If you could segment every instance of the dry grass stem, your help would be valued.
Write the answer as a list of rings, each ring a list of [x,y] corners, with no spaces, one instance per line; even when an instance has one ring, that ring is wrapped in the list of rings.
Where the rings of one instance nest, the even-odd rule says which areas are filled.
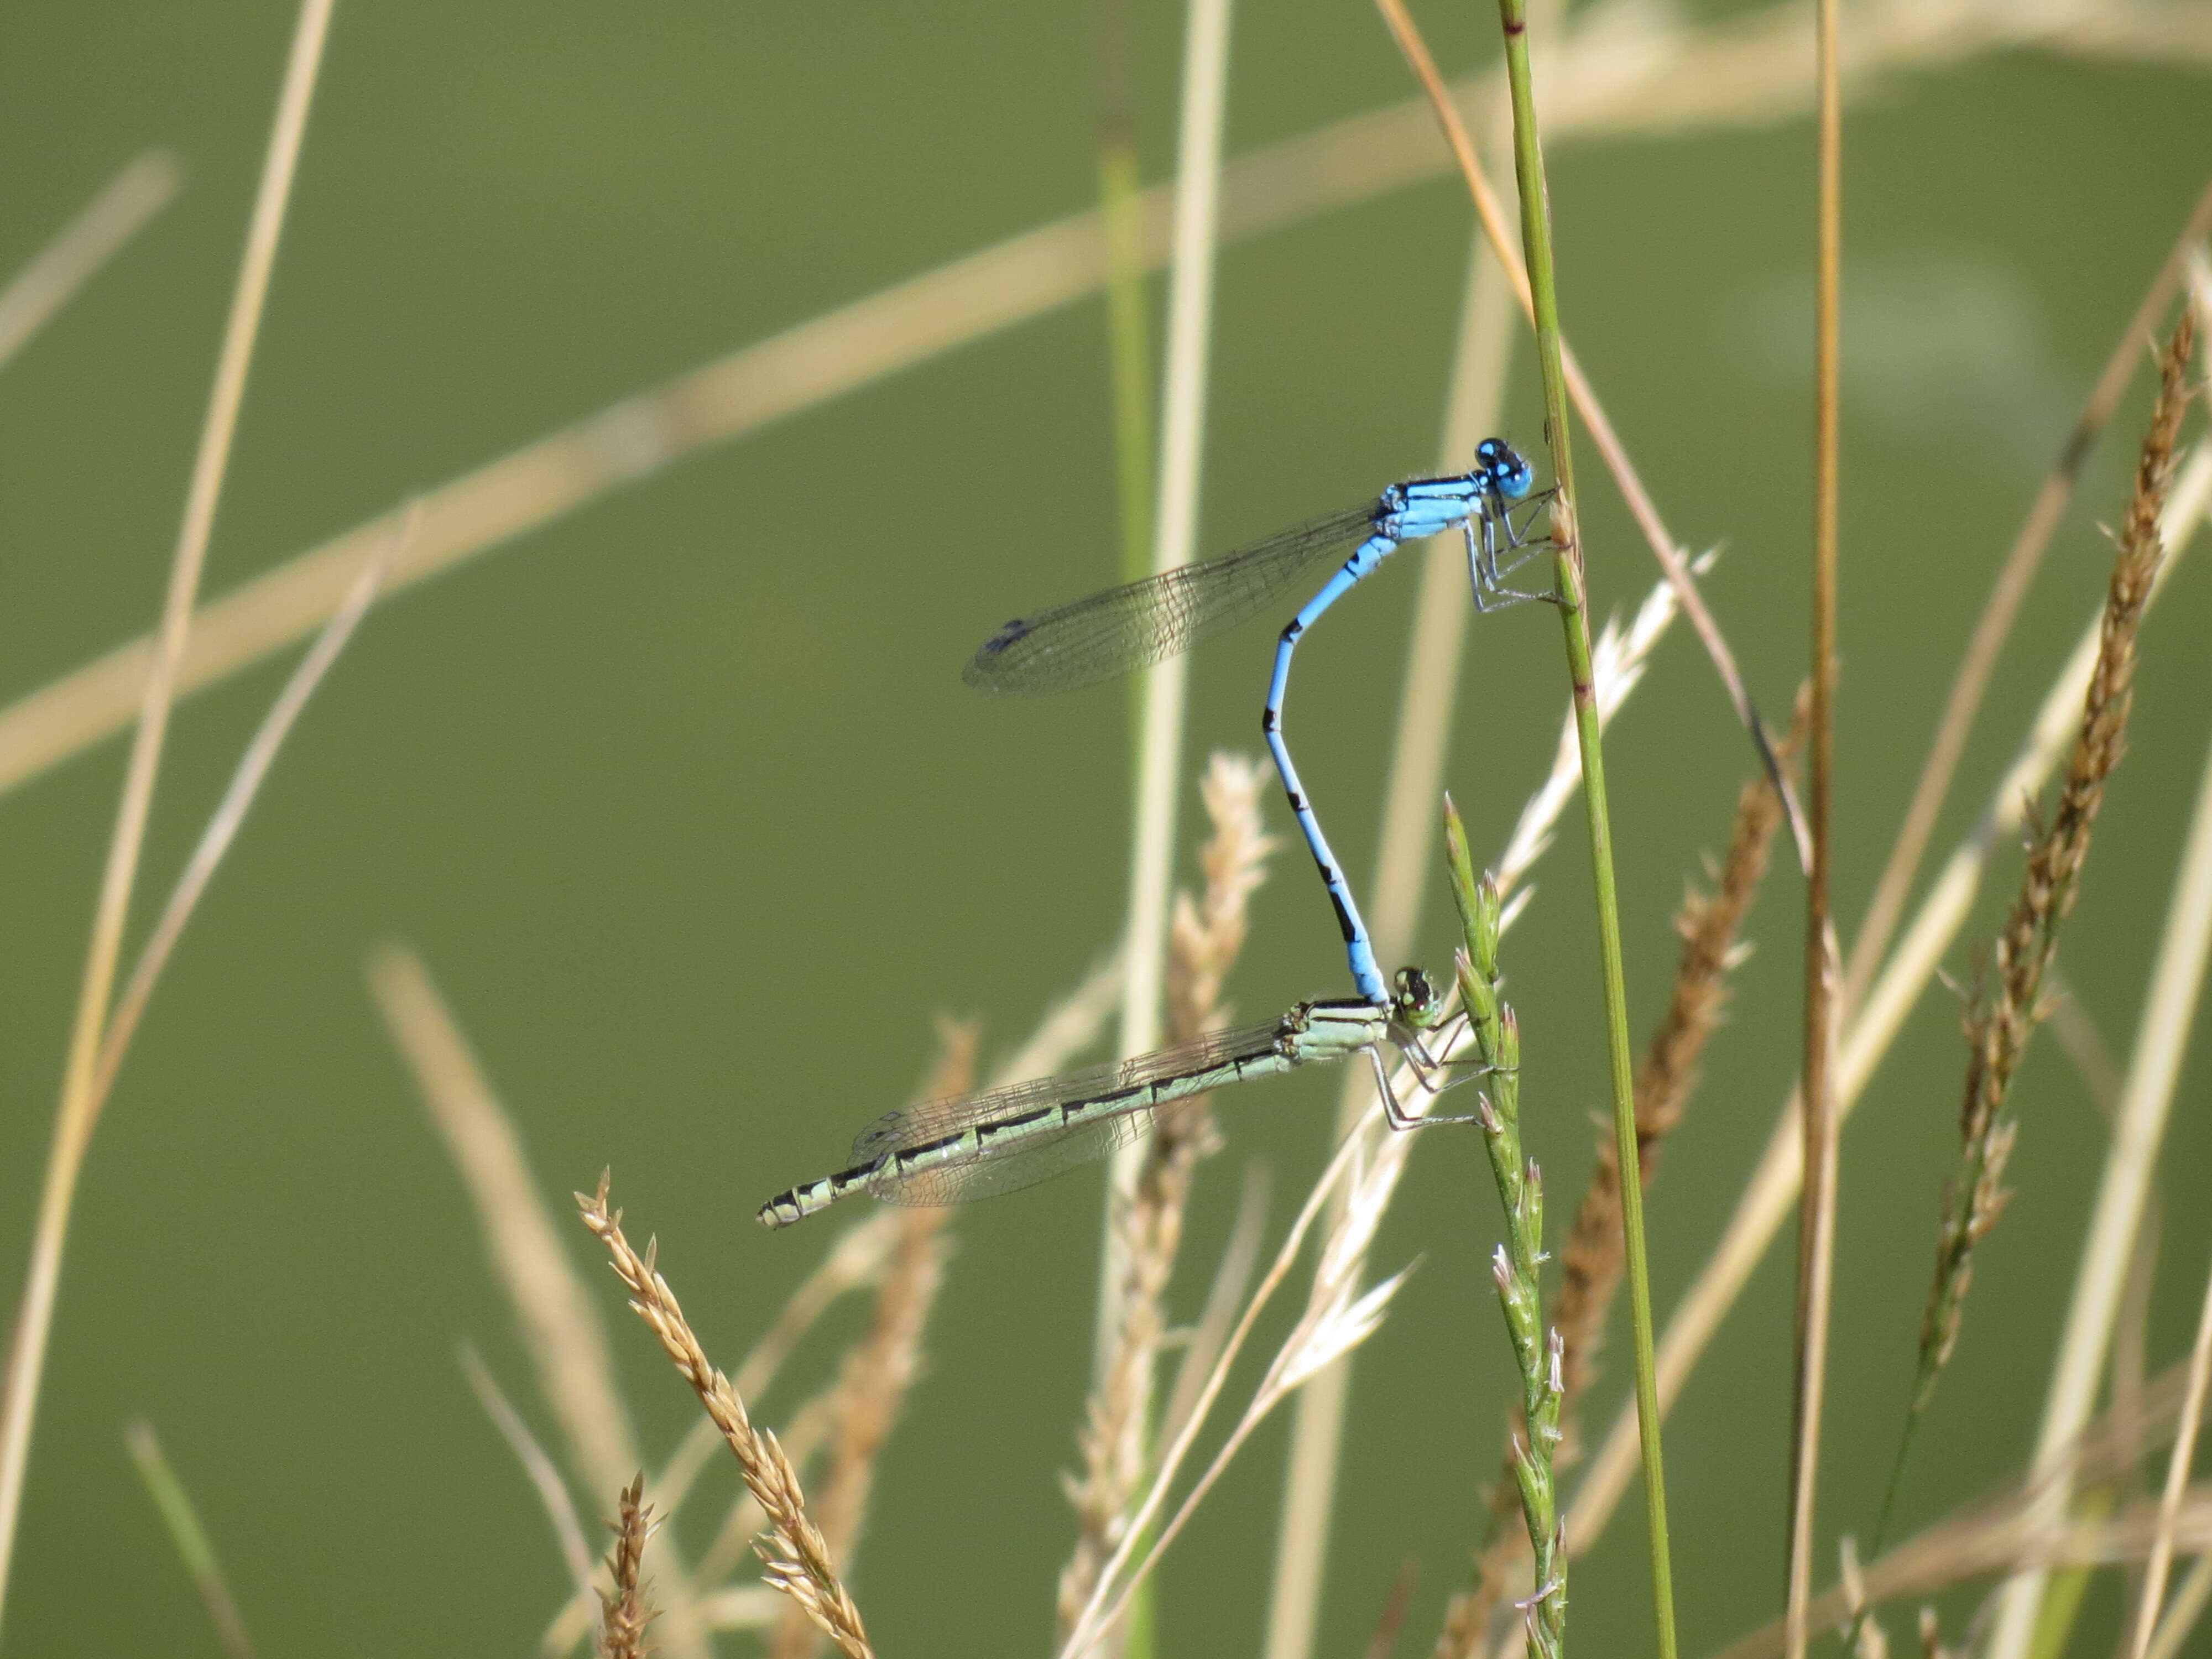
[[[1158,1537],[1145,1561],[1133,1572],[1125,1572],[1132,1550],[1154,1524],[1173,1482],[1258,1318],[1297,1261],[1306,1236],[1339,1184],[1355,1164],[1366,1166],[1364,1130],[1342,1142],[1310,1193],[1272,1263],[1249,1298],[1199,1389],[1182,1429],[1166,1444],[1157,1460],[1147,1491],[1125,1528],[1121,1541],[1099,1573],[1097,1585],[1076,1627],[1059,1650],[1060,1659],[1074,1659],[1089,1650],[1095,1637],[1118,1618],[1127,1595],[1144,1577],[1224,1462],[1219,1458],[1173,1524]],[[1394,1081],[1405,1088],[1401,1097],[1415,1111],[1425,1098],[1403,1071]],[[1109,1607],[1105,1599],[1118,1582],[1122,1588]],[[1280,1354],[1270,1375],[1280,1369]]]
[[[173,198],[179,184],[179,169],[173,156],[155,149],[136,158],[0,292],[0,365],[3,365],[138,231]]]
[[[586,1491],[618,1489],[641,1464],[634,1425],[618,1382],[606,1330],[586,1282],[569,1259],[532,1170],[518,1127],[500,1100],[421,959],[400,947],[385,947],[371,958],[368,974],[378,1009],[471,1195],[493,1272],[513,1308],[542,1394]]]
[[[1841,1582],[1814,1603],[1815,1624],[1833,1615],[1839,1626],[1847,1607],[1871,1607],[2004,1570],[2016,1559],[2057,1561],[2089,1559],[2142,1559],[2157,1525],[2154,1504],[2146,1501],[2130,1506],[2115,1520],[2110,1514],[2070,1519],[2062,1512],[2045,1512],[2053,1480],[2029,1471],[1987,1498],[1968,1503],[1861,1569],[1856,1588]],[[2142,1455],[2143,1442],[2162,1445],[2178,1429],[2187,1385],[2186,1365],[2174,1365],[2147,1384],[2139,1425],[2124,1424],[2118,1411],[2109,1411],[2063,1448],[2063,1463],[2074,1477],[2086,1483],[2109,1483],[2125,1473]],[[1752,1659],[1780,1652],[1784,1622],[1778,1619],[1725,1648],[1717,1659]],[[2075,1528],[2080,1519],[2089,1520],[2092,1531]],[[2212,1507],[2208,1507],[2203,1522],[2212,1528]],[[2211,1487],[2196,1495],[2212,1498]]]
[[[2140,1592],[2132,1649],[2134,1659],[2147,1659],[2154,1638],[2179,1529],[2180,1510],[2204,1409],[2208,1382],[2212,1381],[2212,1279],[2209,1279],[2188,1366],[2186,1388],[2158,1514],[2157,1531]]]
[[[1904,819],[1850,951],[1845,980],[1845,1008],[1859,1003],[1895,929],[2005,641],[2087,462],[2138,365],[2141,344],[2168,308],[2187,258],[2212,225],[2212,184],[2208,184],[2134,313],[2130,317],[2006,556],[1957,671]]]
[[[1649,1042],[1635,1082],[1639,1177],[1648,1187],[1664,1141],[1677,1126],[1698,1080],[1701,1055],[1731,1000],[1728,976],[1749,954],[1740,932],[1766,870],[1773,836],[1784,819],[1779,800],[1763,769],[1741,787],[1725,860],[1711,874],[1713,892],[1689,889],[1674,921],[1684,943],[1667,1007]],[[1571,1465],[1578,1454],[1574,1411],[1594,1378],[1607,1321],[1622,1273],[1618,1158],[1610,1129],[1601,1125],[1593,1172],[1561,1249],[1561,1288],[1553,1321],[1562,1340],[1561,1465]],[[1508,1587],[1525,1578],[1528,1545],[1524,1534],[1504,1528],[1477,1556],[1474,1583],[1449,1601],[1432,1659],[1462,1659],[1476,1651]],[[1519,1497],[1510,1445],[1491,1499],[1493,1518],[1512,1513]],[[1801,697],[1797,720],[1777,750],[1786,766],[1802,738],[1804,707]]]
[[[139,713],[90,932],[48,1161],[0,1401],[0,1612],[4,1612],[6,1589],[24,1492],[33,1428],[77,1179],[99,1114],[95,1085],[115,976],[171,710],[243,393],[326,36],[331,0],[302,0],[262,170],[172,562],[156,641],[130,684],[125,705]]]
[[[650,1506],[642,1501],[644,1480],[641,1474],[620,1492],[617,1519],[611,1525],[617,1537],[607,1562],[613,1589],[601,1595],[602,1609],[599,1643],[601,1659],[643,1659],[650,1650],[645,1640],[647,1627],[658,1615],[650,1607],[641,1577],[646,1544],[655,1527]]]
[[[1571,347],[1560,337],[1557,351],[1572,402],[1653,555],[1674,588],[1743,725],[1763,751],[1766,745],[1763,729],[1728,643],[1697,587],[1683,550],[1665,526]],[[1524,315],[1537,327],[1540,349],[1546,339],[1522,248],[1474,150],[1468,125],[1402,0],[1376,0],[1379,12],[1423,90],[1468,191],[1480,228],[1511,284]],[[1553,508],[1553,533],[1572,543],[1570,478],[1557,480],[1562,493]],[[1786,785],[1777,769],[1773,775],[1787,797]]]
[[[103,1035],[94,1088],[94,1111],[105,1105],[136,1030],[189,921],[237,836],[265,778],[299,717],[374,601],[392,554],[404,545],[408,529],[404,526],[398,541],[364,568],[343,604],[295,669],[249,743],[115,1001]]]
[[[2124,1070],[2104,1034],[2066,981],[2056,961],[2045,971],[2047,1016],[2053,1033],[2080,1079],[2092,1106],[2107,1125],[2114,1121],[2124,1079]]]
[[[1954,1585],[2012,1571],[2106,1566],[2142,1561],[2151,1547],[2159,1526],[2157,1504],[2145,1499],[2110,1517],[2075,1517],[2033,1523],[2009,1511],[1972,1515],[1929,1529],[1866,1569],[1865,1594],[1876,1602],[1930,1594]],[[2194,1553],[2212,1551],[2212,1482],[2190,1487],[2179,1513],[2175,1534],[2182,1547]],[[1771,1659],[1784,1651],[1781,1620],[1722,1649],[1715,1659]],[[1850,1601],[1849,1593],[1838,1584],[1813,1597],[1809,1610],[1812,1627],[1843,1621]]]
[[[1636,1103],[1639,1178],[1648,1187],[1664,1142],[1678,1125],[1698,1082],[1703,1050],[1721,1023],[1732,995],[1728,975],[1750,955],[1740,933],[1767,869],[1772,839],[1782,821],[1782,805],[1764,775],[1747,780],[1740,793],[1726,855],[1711,873],[1712,892],[1690,888],[1674,921],[1683,944],[1667,1007],[1652,1034],[1637,1078]],[[1610,1134],[1600,1134],[1590,1186],[1579,1205],[1562,1252],[1562,1285],[1556,1319],[1565,1344],[1563,1367],[1566,1406],[1562,1422],[1572,1446],[1571,1413],[1595,1377],[1595,1364],[1620,1274],[1620,1172]],[[1793,757],[1804,732],[1802,702],[1797,721],[1777,748],[1785,764]]]
[[[1058,1633],[1064,1641],[1097,1585],[1098,1570],[1115,1550],[1144,1477],[1156,1415],[1155,1376],[1166,1322],[1165,1294],[1180,1250],[1185,1212],[1197,1164],[1219,1145],[1207,1097],[1199,1097],[1162,1115],[1144,1146],[1133,1195],[1116,1213],[1122,1279],[1112,1301],[1119,1314],[1078,1436],[1081,1468],[1064,1483],[1077,1518],[1077,1538],[1059,1577]],[[1201,896],[1178,892],[1171,921],[1166,983],[1170,1041],[1188,1041],[1222,1023],[1221,988],[1245,940],[1249,896],[1266,880],[1267,859],[1279,843],[1265,831],[1261,802],[1273,779],[1271,769],[1249,757],[1216,751],[1199,787],[1212,831],[1199,856],[1205,880]]]
[[[554,1530],[556,1544],[580,1593],[590,1592],[593,1565],[575,1507],[559,1470],[499,1386],[472,1345],[463,1343],[459,1352],[459,1363],[474,1394],[522,1468],[535,1491]]]
[[[1203,465],[1229,58],[1231,0],[1195,0],[1186,9],[1163,383],[1158,497],[1151,546],[1155,573],[1186,564],[1195,557]],[[1118,1052],[1125,1060],[1158,1048],[1182,775],[1188,661],[1184,653],[1172,653],[1141,672],[1127,893],[1122,935],[1124,993]],[[1107,1387],[1141,1272],[1128,1261],[1131,1219],[1148,1153],[1143,1144],[1117,1148],[1108,1161],[1091,1368],[1094,1390]]]
[[[1606,727],[1641,680],[1650,657],[1680,613],[1674,589],[1663,580],[1650,590],[1625,631],[1615,618],[1605,623],[1591,649],[1600,720]],[[1538,858],[1549,848],[1557,820],[1580,787],[1581,761],[1571,708],[1563,719],[1560,738],[1550,774],[1525,805],[1507,845],[1490,870],[1502,894],[1512,895]],[[1710,551],[1692,562],[1692,574],[1704,574],[1714,556]],[[1508,905],[1504,925],[1510,927],[1516,910]]]
[[[1961,1161],[1947,1192],[1936,1270],[1923,1322],[1913,1411],[1922,1411],[1955,1344],[1976,1247],[1996,1222],[2005,1200],[2001,1179],[2016,1126],[2000,1114],[2011,1078],[2029,1036],[2043,1015],[2043,973],[2056,951],[2059,929],[2070,911],[2108,777],[2124,750],[2137,631],[2164,550],[2158,525],[2173,475],[2176,441],[2189,394],[2185,382],[2193,343],[2193,318],[2185,310],[2160,359],[2160,386],[2118,546],[2101,629],[2100,647],[2057,805],[2032,848],[2017,896],[1966,1016],[1969,1061],[1960,1119]]]
[[[878,1284],[870,1328],[845,1355],[830,1398],[830,1469],[813,1510],[830,1559],[842,1572],[850,1571],[866,1517],[876,1464],[921,1368],[921,1337],[941,1284],[947,1249],[941,1233],[951,1213],[945,1208],[915,1208],[900,1212],[894,1246]],[[978,1028],[973,1024],[939,1017],[938,1057],[916,1100],[939,1099],[966,1093],[975,1086]],[[793,1607],[781,1622],[769,1646],[774,1659],[804,1659],[819,1647],[816,1626]]]
[[[253,1659],[253,1649],[240,1613],[213,1548],[212,1542],[187,1492],[167,1459],[152,1425],[137,1419],[125,1425],[125,1438],[129,1453],[167,1531],[199,1595],[221,1648],[229,1659]]]
[[[469,1193],[495,1278],[510,1303],[543,1399],[559,1428],[570,1464],[586,1491],[619,1490],[642,1462],[630,1413],[619,1386],[606,1331],[586,1283],[570,1260],[533,1175],[518,1127],[501,1103],[420,958],[400,947],[386,947],[371,957],[368,976],[380,1013]],[[655,1531],[653,1568],[664,1613],[659,1637],[681,1659],[708,1659],[673,1527],[665,1524]],[[594,1607],[580,1596],[574,1604],[573,1627],[578,1637]]]
[[[1392,1659],[1419,1577],[1419,1563],[1417,1558],[1409,1558],[1401,1564],[1364,1652],[1363,1659]]]
[[[536,529],[710,445],[730,441],[1097,291],[1107,276],[1106,237],[1094,212],[1039,228],[809,320],[619,403],[425,493],[423,534],[391,581],[401,588]],[[1682,28],[1637,0],[1590,9],[1547,61],[1547,132],[1552,143],[1771,125],[1798,116],[1810,102],[1813,69],[1800,8],[1785,1],[1703,27]],[[1437,177],[1449,169],[1427,102],[1417,100],[1351,118],[1242,157],[1224,168],[1221,237],[1237,240]],[[1907,26],[1866,28],[1850,65],[1853,92],[1876,89],[1884,76],[1935,70],[1993,52],[2023,50],[2131,55],[2130,41],[2155,21],[2086,0],[2022,8],[2005,0],[1958,0],[1911,10]],[[396,512],[340,534],[232,591],[198,616],[177,689],[188,695],[306,635],[325,620],[367,556],[393,529]],[[138,704],[154,648],[141,638],[0,710],[0,793],[121,729]],[[1146,264],[1164,259],[1170,191],[1163,185],[1143,195]],[[1454,97],[1477,109],[1498,94],[1494,76],[1458,83]]]
[[[2212,1598],[2212,1552],[2198,1555],[2162,1617],[2143,1659],[2175,1659],[2184,1641],[2191,1634]]]
[[[1159,1437],[1170,1443],[1178,1437],[1196,1407],[1201,1388],[1219,1358],[1258,1261],[1266,1222],[1270,1182],[1267,1165],[1255,1162],[1246,1164],[1228,1240],[1212,1279],[1200,1318],[1188,1330],[1173,1385],[1160,1418]]]
[[[2098,653],[2101,609],[2047,692],[2025,742],[1994,790],[1978,820],[1948,859],[1863,1005],[1854,1010],[1843,1034],[1838,1067],[1838,1111],[1847,1117],[1965,923],[1987,861],[2020,826],[2027,802],[2047,778],[2070,742]],[[1718,1244],[1668,1321],[1657,1358],[1662,1405],[1677,1399],[1702,1352],[1759,1262],[1794,1198],[1801,1170],[1794,1096],[1784,1106]],[[1571,1549],[1578,1554],[1598,1536],[1633,1476],[1638,1458],[1633,1412],[1623,1407],[1584,1475],[1569,1516]],[[2169,551],[2151,590],[2153,601],[2212,503],[2212,446],[2199,442],[2176,481],[2160,534]]]
[[[646,1323],[731,1446],[744,1480],[766,1514],[769,1532],[754,1545],[763,1563],[763,1580],[795,1601],[850,1659],[870,1659],[871,1652],[859,1613],[842,1585],[821,1533],[808,1513],[798,1478],[773,1433],[755,1429],[744,1406],[722,1374],[712,1366],[668,1285],[653,1267],[652,1243],[641,1256],[629,1245],[620,1227],[620,1213],[608,1207],[611,1177],[604,1174],[595,1195],[575,1194],[583,1222],[607,1249],[616,1272],[629,1292],[631,1307]]]
[[[1784,1598],[1789,1659],[1803,1659],[1808,1638],[1807,1612],[1814,1570],[1814,1522],[1832,1299],[1838,1142],[1834,1074],[1843,972],[1831,912],[1839,501],[1842,121],[1840,0],[1815,0],[1817,110],[1814,538],[1807,744],[1808,858],[1806,864],[1800,1099],[1802,1164],[1793,1331],[1792,1417],[1788,1469],[1789,1534]]]

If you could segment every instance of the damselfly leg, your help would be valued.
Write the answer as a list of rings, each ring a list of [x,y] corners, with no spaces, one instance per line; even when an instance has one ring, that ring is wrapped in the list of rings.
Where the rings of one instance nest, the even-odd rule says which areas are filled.
[[[1504,585],[1505,579],[1536,556],[1554,550],[1557,544],[1552,537],[1531,538],[1538,513],[1547,508],[1558,493],[1554,487],[1516,501],[1498,501],[1490,510],[1471,516],[1462,527],[1468,544],[1471,590],[1479,613],[1528,600],[1557,602],[1557,594],[1511,589]],[[1512,514],[1524,508],[1526,514],[1517,525]],[[1517,555],[1501,563],[1500,555]]]

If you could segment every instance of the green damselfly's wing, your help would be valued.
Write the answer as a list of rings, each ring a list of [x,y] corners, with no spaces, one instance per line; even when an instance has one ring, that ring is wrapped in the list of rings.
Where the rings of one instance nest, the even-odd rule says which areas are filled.
[[[1174,1084],[1244,1060],[1273,1071],[1285,1068],[1277,1047],[1283,1021],[1208,1034],[1132,1060],[939,1101],[888,1114],[854,1139],[850,1161],[854,1168],[880,1162],[883,1167],[867,1183],[872,1194],[888,1202],[923,1206],[949,1205],[1019,1190],[1130,1144],[1150,1130],[1158,1115],[1188,1095],[1160,1101],[1152,1085]],[[924,1165],[902,1168],[900,1157],[942,1147],[945,1153]]]

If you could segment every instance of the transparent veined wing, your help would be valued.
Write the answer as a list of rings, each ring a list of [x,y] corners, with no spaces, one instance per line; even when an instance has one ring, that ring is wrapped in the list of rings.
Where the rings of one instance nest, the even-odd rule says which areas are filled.
[[[1069,690],[1113,678],[1181,653],[1205,638],[1249,619],[1300,573],[1332,551],[1347,549],[1370,533],[1376,504],[1370,502],[1315,518],[1227,555],[1168,570],[1006,624],[977,651],[963,674],[969,685],[991,692],[1026,695]]]
[[[1147,1131],[1160,1111],[1173,1109],[1182,1096],[1156,1103],[1150,1095],[1066,1122],[1061,1109],[1202,1076],[1237,1060],[1262,1061],[1278,1070],[1278,1022],[1213,1033],[1120,1063],[929,1103],[887,1115],[854,1139],[850,1158],[853,1168],[880,1162],[883,1167],[867,1183],[872,1194],[889,1202],[927,1206],[952,1204],[1018,1190],[1129,1144]],[[897,1155],[957,1139],[973,1130],[979,1137],[974,1144],[925,1166],[903,1170]]]

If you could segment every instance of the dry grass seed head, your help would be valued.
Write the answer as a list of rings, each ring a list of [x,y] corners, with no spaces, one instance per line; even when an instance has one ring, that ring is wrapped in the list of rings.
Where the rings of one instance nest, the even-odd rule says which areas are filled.
[[[870,1659],[871,1652],[857,1608],[845,1591],[817,1525],[808,1514],[798,1479],[773,1433],[754,1428],[744,1403],[719,1370],[713,1367],[667,1284],[654,1267],[655,1244],[639,1255],[622,1231],[620,1213],[608,1206],[611,1175],[605,1173],[594,1195],[575,1194],[583,1222],[609,1250],[611,1263],[629,1292],[631,1307],[647,1324],[732,1448],[745,1484],[763,1508],[770,1530],[754,1545],[763,1564],[763,1579],[793,1599],[851,1659]]]
[[[2012,1075],[2034,1025],[2043,1018],[2042,988],[2062,925],[2077,897],[2078,882],[2109,776],[2125,750],[2137,632],[2164,553],[2158,523],[2174,470],[2179,429],[2191,395],[2187,380],[2194,338],[2194,313],[2185,308],[2158,359],[2160,383],[2148,430],[2142,444],[2130,504],[2118,532],[2094,667],[2058,799],[2034,836],[2017,895],[1967,1012],[1969,1060],[1960,1110],[1961,1164],[1947,1193],[1938,1259],[1922,1327],[1919,1398],[1923,1403],[1955,1345],[1975,1248],[1996,1221],[2005,1196],[1999,1178],[2012,1136],[1998,1120]]]
[[[617,1537],[607,1563],[613,1589],[601,1593],[602,1615],[599,1644],[602,1659],[643,1659],[650,1650],[645,1642],[646,1630],[657,1615],[649,1604],[641,1577],[646,1542],[659,1524],[642,1499],[644,1479],[641,1473],[619,1495],[617,1518],[610,1524]]]

